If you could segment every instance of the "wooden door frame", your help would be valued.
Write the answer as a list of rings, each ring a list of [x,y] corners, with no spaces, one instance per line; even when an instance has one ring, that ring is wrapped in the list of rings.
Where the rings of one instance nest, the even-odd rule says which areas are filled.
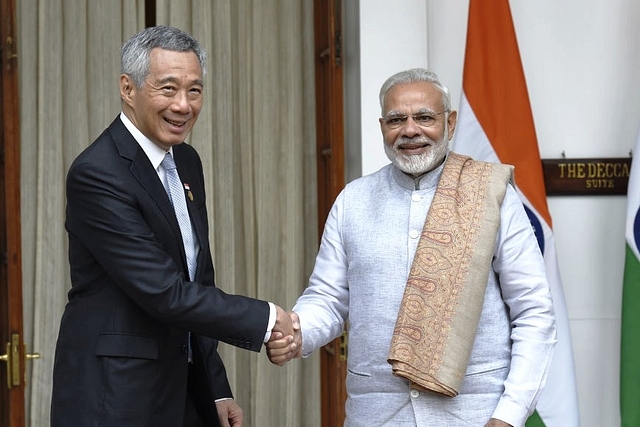
[[[21,252],[20,201],[20,145],[17,42],[16,41],[16,0],[0,0],[0,62],[2,83],[0,91],[0,115],[2,122],[2,130],[0,137],[0,232],[0,354],[9,354],[17,362],[11,363],[13,371],[9,378],[8,362],[0,366],[0,403],[0,425],[12,427],[25,427],[25,397],[24,393],[25,363],[25,348],[23,338],[23,320]]]
[[[315,59],[317,161],[318,203],[318,235],[321,236],[327,216],[335,199],[345,184],[344,143],[342,33],[342,0],[314,0],[314,37]],[[323,427],[335,427],[344,423],[346,394],[346,332],[342,337],[321,348],[321,410]]]

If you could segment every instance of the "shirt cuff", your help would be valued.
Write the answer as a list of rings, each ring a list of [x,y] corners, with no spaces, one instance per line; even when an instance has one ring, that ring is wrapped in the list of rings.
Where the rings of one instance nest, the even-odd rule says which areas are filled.
[[[270,302],[268,302],[270,310],[269,319],[266,333],[265,334],[264,341],[262,342],[266,343],[270,339],[272,330],[274,328],[276,321],[277,313],[276,308],[274,304]]]
[[[526,410],[519,405],[511,401],[509,401],[503,398],[499,402],[491,417],[500,420],[514,426],[524,426],[529,415]]]

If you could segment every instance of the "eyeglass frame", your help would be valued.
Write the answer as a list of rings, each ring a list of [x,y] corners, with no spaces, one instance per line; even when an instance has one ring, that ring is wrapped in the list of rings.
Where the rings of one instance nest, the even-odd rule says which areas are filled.
[[[392,113],[380,118],[383,124],[390,129],[398,129],[404,126],[407,122],[409,117],[419,126],[423,128],[430,128],[434,126],[437,122],[437,116],[439,116],[451,112],[448,109],[438,113],[434,112],[429,109],[425,109],[410,115]],[[415,118],[421,116],[428,116],[433,120],[433,124],[422,124]],[[388,121],[393,119],[398,119],[401,121],[397,125],[391,124]]]

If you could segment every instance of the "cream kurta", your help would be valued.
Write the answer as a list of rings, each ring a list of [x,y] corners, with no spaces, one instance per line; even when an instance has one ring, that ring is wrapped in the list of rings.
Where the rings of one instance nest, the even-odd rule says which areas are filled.
[[[544,263],[527,217],[515,190],[509,185],[501,210],[501,223],[482,313],[466,376],[459,396],[452,398],[411,390],[406,380],[393,376],[387,358],[392,335],[405,285],[422,228],[443,167],[419,178],[419,183],[390,164],[379,171],[348,184],[335,201],[327,221],[309,286],[293,308],[300,316],[303,335],[303,351],[306,355],[340,335],[348,317],[349,327],[346,420],[345,427],[401,426],[429,427],[484,426],[491,416],[521,427],[533,410],[547,373],[556,340],[555,324],[549,288],[546,280]]]

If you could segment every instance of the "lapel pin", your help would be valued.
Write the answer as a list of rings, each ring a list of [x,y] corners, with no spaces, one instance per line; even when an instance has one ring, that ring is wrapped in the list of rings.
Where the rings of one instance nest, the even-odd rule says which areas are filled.
[[[184,187],[187,192],[187,196],[191,202],[192,200],[193,202],[193,195],[191,191],[190,192],[190,187],[188,183],[183,183]]]

